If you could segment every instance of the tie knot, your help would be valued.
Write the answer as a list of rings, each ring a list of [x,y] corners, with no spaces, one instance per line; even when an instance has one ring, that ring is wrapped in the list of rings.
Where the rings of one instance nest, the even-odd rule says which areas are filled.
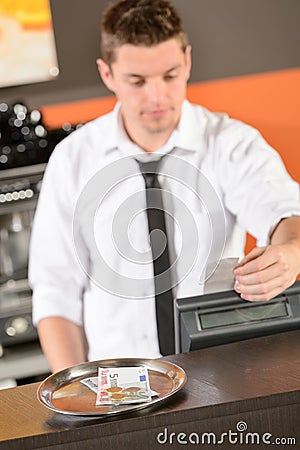
[[[157,182],[158,169],[161,159],[159,159],[160,160],[146,162],[142,162],[138,161],[138,162],[140,169],[145,181],[146,188],[152,188],[156,186]]]

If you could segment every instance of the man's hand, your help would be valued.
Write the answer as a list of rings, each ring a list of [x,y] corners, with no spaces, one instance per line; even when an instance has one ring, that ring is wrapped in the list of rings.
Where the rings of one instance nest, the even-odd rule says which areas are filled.
[[[298,276],[300,269],[300,250],[298,242],[289,241],[285,244],[277,245],[271,245],[254,249],[240,261],[233,271],[236,280],[234,288],[240,294],[241,298],[251,301],[266,301],[274,297],[293,284]]]

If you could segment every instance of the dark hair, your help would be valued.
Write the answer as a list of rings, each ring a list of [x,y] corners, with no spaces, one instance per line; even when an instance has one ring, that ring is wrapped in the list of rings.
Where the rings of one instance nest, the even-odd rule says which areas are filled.
[[[104,13],[102,22],[101,33],[101,46],[102,58],[109,64],[113,63],[115,58],[115,50],[122,45],[127,44],[146,46],[153,46],[173,38],[177,38],[184,53],[188,44],[188,40],[182,26],[182,21],[175,8],[166,0],[120,0],[108,7]]]

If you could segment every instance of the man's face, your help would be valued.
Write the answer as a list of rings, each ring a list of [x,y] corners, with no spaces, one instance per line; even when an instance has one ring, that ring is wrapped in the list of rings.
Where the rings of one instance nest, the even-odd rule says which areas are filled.
[[[109,89],[113,91],[121,104],[121,111],[126,129],[132,140],[138,143],[143,142],[150,144],[152,138],[164,143],[177,125],[180,117],[181,106],[186,94],[186,85],[189,77],[191,62],[189,46],[184,54],[178,42],[175,38],[152,47],[125,45],[116,50],[116,57],[110,68],[102,60],[98,61],[99,70],[103,80]]]

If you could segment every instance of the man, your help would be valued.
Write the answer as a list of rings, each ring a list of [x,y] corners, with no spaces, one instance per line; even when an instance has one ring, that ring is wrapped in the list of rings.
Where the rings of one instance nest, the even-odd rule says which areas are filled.
[[[147,225],[145,186],[140,163],[161,159],[159,169],[160,181],[173,225],[168,224],[173,239],[168,239],[170,258],[175,269],[172,273],[174,298],[203,293],[203,274],[208,264],[231,255],[241,259],[234,271],[235,289],[244,300],[259,301],[271,299],[293,283],[300,271],[300,220],[299,187],[287,174],[280,159],[256,131],[246,125],[187,102],[185,97],[191,66],[191,49],[177,13],[167,0],[123,0],[112,5],[105,12],[102,25],[102,58],[97,61],[99,72],[105,85],[116,95],[118,103],[114,111],[82,127],[58,145],[48,165],[36,214],[31,246],[30,279],[33,290],[34,321],[38,326],[40,340],[53,371],[91,359],[110,357],[158,357],[160,353],[157,331],[152,261],[149,261],[149,231]],[[259,246],[243,258],[246,229],[258,239]]]

